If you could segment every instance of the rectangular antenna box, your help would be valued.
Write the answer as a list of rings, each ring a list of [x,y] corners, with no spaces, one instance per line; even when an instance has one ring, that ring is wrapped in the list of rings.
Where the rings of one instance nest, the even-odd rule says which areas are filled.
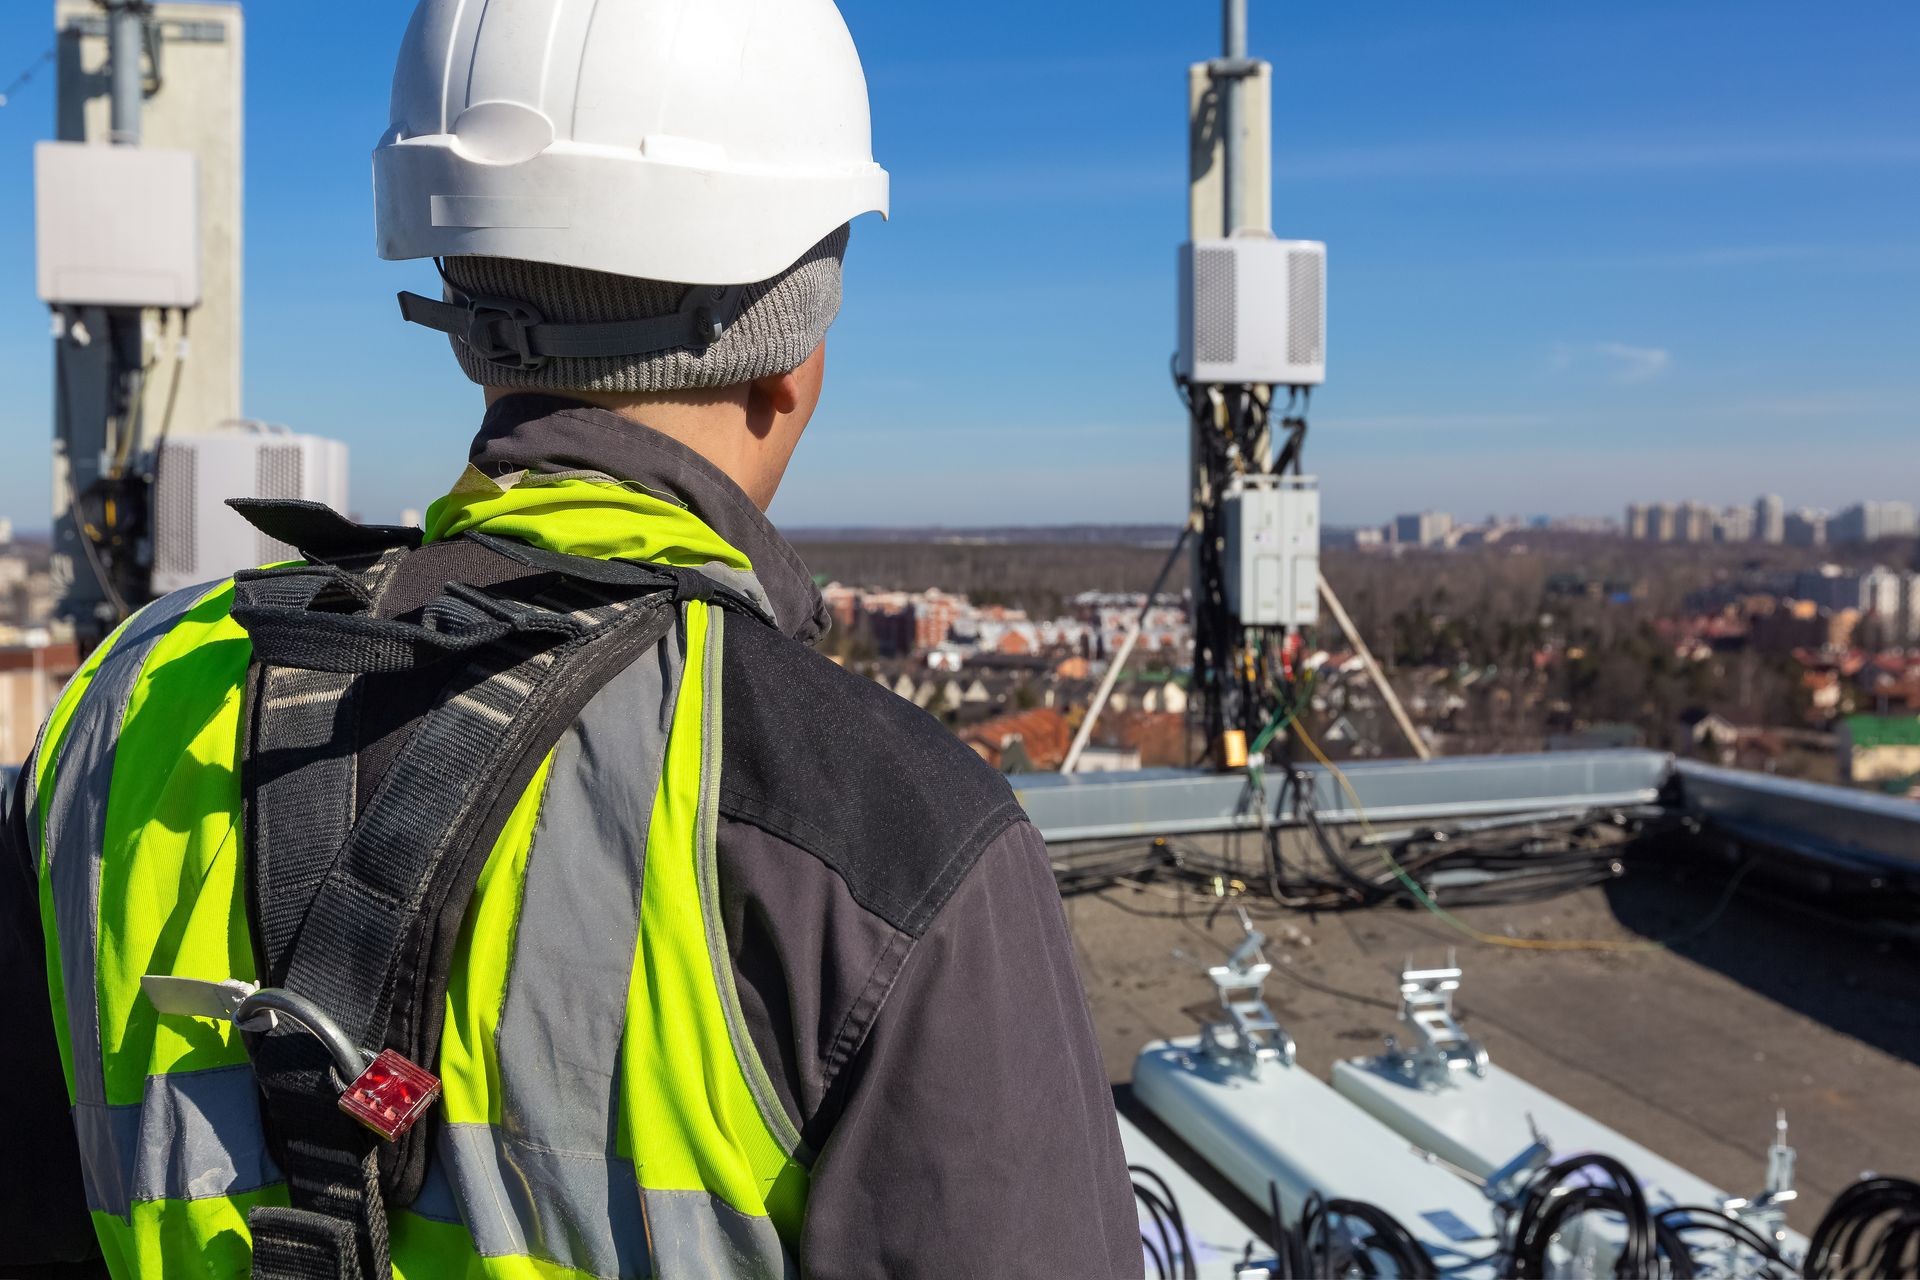
[[[1198,241],[1182,246],[1179,267],[1180,309],[1178,369],[1182,377],[1199,384],[1309,387],[1323,384],[1326,371],[1326,246],[1321,242],[1276,240],[1265,236],[1240,236],[1236,238]]]
[[[348,449],[344,443],[253,422],[226,423],[212,433],[169,440],[162,448],[154,497],[155,533],[154,590],[163,594],[203,582],[217,581],[241,570],[301,558],[294,549],[259,532],[225,504],[229,498],[249,497],[320,502],[345,514],[348,503]]]
[[[128,146],[43,142],[35,150],[38,286],[41,300],[49,305],[145,308],[194,308],[201,302],[198,158],[190,152]]]
[[[1224,587],[1228,610],[1246,627],[1313,627],[1319,621],[1320,495],[1315,477],[1286,476],[1247,476],[1224,496]]]

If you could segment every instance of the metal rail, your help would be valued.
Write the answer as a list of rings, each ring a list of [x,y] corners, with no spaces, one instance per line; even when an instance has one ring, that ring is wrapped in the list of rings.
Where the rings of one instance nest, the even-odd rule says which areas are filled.
[[[1681,809],[1711,830],[1745,842],[1761,843],[1904,877],[1920,877],[1920,803],[1861,791],[1682,761],[1675,765]]]
[[[1672,757],[1647,750],[1357,763],[1343,767],[1372,823],[1470,818],[1548,810],[1653,804],[1672,773]],[[1257,797],[1246,776],[1171,769],[1128,774],[1024,775],[1013,779],[1017,796],[1048,842],[1057,843],[1163,835],[1185,835],[1260,829],[1263,802],[1269,822],[1288,825],[1297,818],[1271,775],[1265,799]],[[1323,769],[1312,768],[1314,806],[1322,821],[1339,824],[1359,817],[1344,789]]]

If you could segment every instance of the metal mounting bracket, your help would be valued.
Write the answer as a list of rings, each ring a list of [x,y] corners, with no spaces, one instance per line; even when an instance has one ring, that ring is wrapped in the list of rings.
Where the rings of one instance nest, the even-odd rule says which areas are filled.
[[[1797,1158],[1796,1149],[1787,1143],[1788,1127],[1786,1114],[1783,1109],[1777,1115],[1775,1140],[1768,1150],[1768,1165],[1765,1189],[1760,1195],[1747,1199],[1728,1199],[1723,1206],[1728,1214],[1750,1226],[1777,1245],[1784,1244],[1786,1237],[1786,1206],[1798,1198],[1794,1184]]]
[[[1215,983],[1225,1020],[1202,1025],[1201,1051],[1216,1061],[1255,1074],[1269,1061],[1292,1067],[1296,1058],[1296,1043],[1279,1023],[1262,997],[1263,985],[1273,969],[1262,953],[1266,937],[1254,927],[1250,918],[1243,909],[1239,915],[1245,937],[1224,964],[1210,968],[1207,975]]]
[[[1410,960],[1400,979],[1402,1036],[1388,1036],[1384,1063],[1418,1088],[1437,1089],[1451,1085],[1463,1075],[1486,1078],[1491,1064],[1486,1049],[1466,1033],[1454,1014],[1454,995],[1461,986],[1463,975],[1454,952],[1450,951],[1446,968],[1414,969]]]

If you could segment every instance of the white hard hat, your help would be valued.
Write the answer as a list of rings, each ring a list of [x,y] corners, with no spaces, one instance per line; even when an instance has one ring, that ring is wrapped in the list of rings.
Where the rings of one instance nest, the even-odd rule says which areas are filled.
[[[401,51],[393,88],[392,125],[374,155],[379,252],[386,259],[493,256],[687,284],[742,285],[774,278],[835,229],[864,213],[889,211],[889,176],[873,159],[867,87],[858,52],[831,0],[420,0]]]

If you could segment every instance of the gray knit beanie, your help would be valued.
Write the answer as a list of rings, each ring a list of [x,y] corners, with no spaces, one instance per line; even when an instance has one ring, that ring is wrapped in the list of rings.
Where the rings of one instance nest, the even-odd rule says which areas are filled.
[[[842,267],[851,229],[845,225],[825,238],[783,274],[745,289],[738,318],[714,344],[628,357],[551,359],[538,369],[519,369],[485,359],[455,336],[451,344],[466,376],[482,386],[521,390],[651,393],[728,387],[797,368],[814,353],[837,315],[842,299]],[[527,303],[550,323],[579,324],[643,320],[675,314],[686,297],[688,285],[632,278],[582,269],[488,257],[454,257],[443,263],[451,302],[456,290],[469,295]]]

